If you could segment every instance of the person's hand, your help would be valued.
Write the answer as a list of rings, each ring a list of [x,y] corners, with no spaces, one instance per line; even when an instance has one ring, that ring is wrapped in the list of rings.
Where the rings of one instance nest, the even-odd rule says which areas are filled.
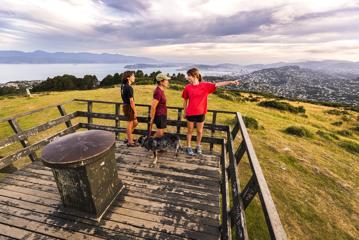
[[[152,125],[154,121],[154,119],[152,117],[150,120],[150,124]]]
[[[137,112],[134,112],[134,117],[137,118]]]
[[[232,80],[232,85],[238,86],[240,84],[239,80],[234,80],[233,82]]]

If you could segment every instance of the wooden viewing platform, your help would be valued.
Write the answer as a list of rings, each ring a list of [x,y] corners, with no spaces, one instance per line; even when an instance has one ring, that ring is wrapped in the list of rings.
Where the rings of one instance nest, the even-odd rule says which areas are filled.
[[[100,238],[115,239],[184,239],[188,238],[205,239],[218,239],[220,235],[219,228],[219,156],[209,155],[202,158],[189,158],[182,154],[175,159],[170,152],[161,154],[158,164],[152,167],[150,153],[139,147],[128,149],[121,142],[117,142],[116,158],[118,165],[118,175],[125,185],[126,189],[111,207],[101,223],[88,221],[79,214],[63,211],[61,207],[61,200],[51,170],[38,161],[31,164],[7,177],[0,185],[0,223],[1,234],[17,238],[21,238],[26,235],[58,238],[62,239],[77,238],[91,238],[95,236]]]
[[[87,110],[67,114],[63,105],[56,105],[62,117],[23,131],[17,123],[16,119],[54,106],[48,107],[12,117],[0,119],[0,122],[8,122],[14,131],[14,135],[0,141],[0,149],[17,142],[22,143],[23,149],[0,159],[0,169],[9,165],[22,157],[29,156],[32,163],[10,174],[0,182],[0,239],[209,239],[248,239],[245,214],[245,210],[254,197],[258,193],[271,239],[287,239],[243,121],[240,113],[210,110],[213,116],[212,123],[205,123],[205,129],[210,130],[210,136],[204,136],[202,141],[209,144],[209,149],[201,156],[190,157],[181,152],[177,158],[171,151],[161,153],[157,165],[152,164],[151,153],[140,147],[127,148],[121,140],[116,141],[116,158],[119,177],[125,185],[125,189],[111,206],[99,223],[92,220],[82,213],[63,208],[59,194],[51,170],[38,161],[35,151],[40,149],[56,138],[80,129],[98,129],[120,133],[126,130],[119,124],[125,119],[120,113],[120,103],[76,99],[75,102],[87,102]],[[252,171],[252,176],[244,188],[240,189],[238,163],[246,152]],[[28,138],[62,123],[67,127],[61,132],[30,145]],[[181,133],[181,128],[186,126],[186,122],[181,121],[182,108],[168,107],[179,112],[177,120],[169,120],[167,125],[175,127],[181,139],[185,139],[185,135]],[[217,114],[230,114],[237,120],[233,128],[229,126],[216,124]],[[93,103],[115,105],[115,114],[92,112]],[[115,126],[107,126],[92,123],[94,118],[113,120]],[[72,120],[78,117],[86,117],[87,121],[73,125]],[[213,137],[216,131],[222,131],[226,137],[222,138]],[[139,122],[148,123],[148,116],[138,117]],[[135,134],[145,134],[147,130],[136,129]],[[235,148],[234,140],[241,137],[239,145]],[[149,109],[149,105],[136,105]]]

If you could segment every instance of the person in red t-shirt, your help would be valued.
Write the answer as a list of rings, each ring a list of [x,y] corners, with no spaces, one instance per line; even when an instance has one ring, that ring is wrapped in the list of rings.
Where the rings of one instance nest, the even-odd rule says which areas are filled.
[[[184,106],[185,117],[187,120],[187,145],[186,152],[190,155],[195,155],[191,147],[191,141],[194,125],[196,122],[197,134],[197,144],[195,149],[198,154],[202,154],[201,145],[205,115],[207,112],[207,99],[209,94],[213,93],[216,89],[218,87],[230,85],[238,85],[240,81],[227,81],[215,83],[205,82],[202,81],[202,77],[199,70],[196,68],[192,68],[187,71],[187,77],[189,84],[186,85],[182,93],[182,98],[184,99],[183,108]]]
[[[154,122],[156,124],[157,130],[154,136],[159,137],[163,136],[165,130],[167,126],[167,109],[166,102],[165,89],[168,88],[169,84],[170,76],[169,78],[166,74],[160,73],[156,76],[157,85],[156,89],[154,91],[150,114],[150,129],[152,129],[152,126]]]

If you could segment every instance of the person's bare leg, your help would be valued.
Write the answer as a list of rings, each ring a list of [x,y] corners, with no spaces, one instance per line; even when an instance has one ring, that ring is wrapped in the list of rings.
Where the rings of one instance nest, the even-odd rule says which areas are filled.
[[[157,129],[156,133],[155,133],[154,137],[162,137],[164,134],[164,130],[166,129]]]
[[[134,120],[133,121],[133,126],[132,124],[131,134],[132,134],[134,130],[138,125],[138,120],[136,119]]]
[[[133,142],[132,136],[133,126],[134,122],[132,121],[128,121],[127,129],[126,132],[129,145],[130,144],[134,143]]]
[[[199,146],[201,145],[202,135],[203,137],[203,132],[204,122],[200,122],[202,123],[196,123],[197,133],[197,145],[195,146]]]
[[[194,125],[194,123],[189,121],[187,121],[187,147],[191,147],[191,142],[192,136]]]

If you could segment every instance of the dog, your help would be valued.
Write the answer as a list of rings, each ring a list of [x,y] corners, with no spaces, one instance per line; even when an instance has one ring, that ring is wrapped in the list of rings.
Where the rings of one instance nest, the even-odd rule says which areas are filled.
[[[181,148],[179,136],[174,134],[165,134],[164,136],[160,137],[156,137],[142,136],[138,139],[138,143],[143,147],[149,151],[153,151],[153,158],[154,156],[153,164],[156,164],[158,159],[158,151],[170,149],[175,149],[175,156],[178,156],[178,153]]]

